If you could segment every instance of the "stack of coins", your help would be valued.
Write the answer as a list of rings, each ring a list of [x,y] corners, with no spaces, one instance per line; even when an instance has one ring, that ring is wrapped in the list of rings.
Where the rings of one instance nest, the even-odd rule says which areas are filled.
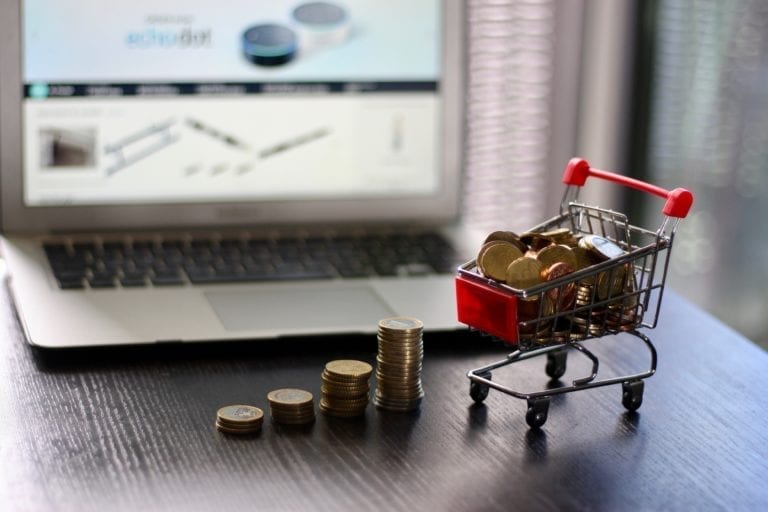
[[[636,295],[630,295],[625,298],[611,303],[607,306],[607,316],[606,325],[611,329],[619,331],[629,331],[634,329],[638,318],[637,314],[638,300]]]
[[[242,435],[255,433],[260,431],[263,423],[263,411],[257,407],[246,405],[231,405],[220,408],[217,412],[216,428],[220,431],[229,434]]]
[[[359,416],[364,414],[369,401],[370,386],[369,379],[373,371],[372,366],[366,362],[353,360],[335,360],[327,363],[321,376],[322,380],[321,391],[322,395],[319,407],[323,413],[338,417],[352,417]]]
[[[270,406],[270,411],[272,419],[278,423],[290,425],[299,425],[311,423],[315,420],[314,399],[313,395],[309,392],[304,390],[292,388],[285,388],[272,391],[267,396]]]
[[[418,319],[407,317],[393,317],[380,320],[378,331],[378,347],[376,377],[377,387],[374,402],[378,408],[391,411],[405,412],[414,410],[420,407],[424,394],[421,382],[421,374],[423,355],[423,344],[422,337],[423,323]]]

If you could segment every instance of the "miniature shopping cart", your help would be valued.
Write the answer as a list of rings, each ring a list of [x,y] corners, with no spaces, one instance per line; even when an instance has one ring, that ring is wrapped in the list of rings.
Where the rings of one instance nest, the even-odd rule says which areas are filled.
[[[455,280],[458,320],[472,328],[517,348],[504,359],[468,372],[471,398],[478,403],[484,402],[491,388],[527,401],[526,421],[531,428],[540,428],[547,420],[550,400],[553,395],[621,383],[623,392],[623,404],[629,412],[637,410],[642,403],[644,380],[656,372],[657,351],[649,338],[637,329],[656,327],[675,231],[679,220],[687,215],[693,201],[693,193],[681,188],[668,190],[624,176],[591,168],[585,160],[573,158],[566,167],[563,178],[566,187],[558,215],[530,230],[529,234],[570,231],[575,240],[585,237],[609,241],[611,246],[621,248],[612,257],[526,289],[517,289],[481,275],[475,259],[460,266]],[[577,195],[589,176],[599,178],[665,198],[662,224],[655,232],[629,224],[625,214],[580,203]],[[556,382],[565,374],[568,350],[576,350],[592,361],[591,374],[563,386],[536,392],[522,393],[492,380],[492,371],[519,361],[542,355],[547,355],[546,374]],[[586,340],[625,332],[642,340],[650,353],[650,367],[646,372],[597,380],[599,359],[581,343]]]

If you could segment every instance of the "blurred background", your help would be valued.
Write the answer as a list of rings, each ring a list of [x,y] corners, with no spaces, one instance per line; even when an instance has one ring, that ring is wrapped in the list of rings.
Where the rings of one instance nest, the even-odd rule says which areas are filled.
[[[520,232],[556,214],[563,190],[560,180],[566,161],[575,154],[587,159],[593,167],[619,172],[671,189],[680,186],[693,190],[696,199],[691,214],[679,224],[667,285],[752,340],[768,349],[768,1],[756,0],[469,0],[467,166],[464,212],[468,223],[481,230],[511,229]],[[658,227],[663,200],[589,181],[581,196],[586,202],[627,212],[631,223],[646,227]]]

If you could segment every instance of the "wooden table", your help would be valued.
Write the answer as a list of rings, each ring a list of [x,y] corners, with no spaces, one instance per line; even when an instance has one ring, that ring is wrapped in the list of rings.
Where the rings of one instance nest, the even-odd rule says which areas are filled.
[[[554,397],[547,422],[541,430],[530,430],[525,422],[525,402],[493,390],[483,405],[474,405],[469,397],[466,371],[503,357],[509,349],[471,333],[426,335],[423,379],[426,395],[420,414],[382,413],[371,406],[359,421],[320,416],[309,428],[288,428],[266,421],[260,435],[238,438],[218,433],[214,428],[216,408],[229,403],[249,403],[268,409],[266,393],[280,387],[304,387],[318,396],[323,363],[336,358],[376,359],[374,338],[302,339],[247,343],[155,346],[140,348],[46,352],[26,346],[6,291],[0,295],[3,334],[0,338],[0,510],[219,510],[432,510],[768,510],[768,400],[766,391],[767,353],[668,290],[658,327],[647,332],[658,347],[658,373],[646,381],[644,403],[637,413],[627,413],[621,404],[621,386],[611,386]],[[635,338],[597,339],[588,344],[601,358],[601,372],[622,374],[647,368],[648,354]],[[541,359],[522,362],[495,373],[493,379],[533,390],[545,388],[547,381]],[[571,354],[564,382],[585,375],[589,366],[585,357]]]

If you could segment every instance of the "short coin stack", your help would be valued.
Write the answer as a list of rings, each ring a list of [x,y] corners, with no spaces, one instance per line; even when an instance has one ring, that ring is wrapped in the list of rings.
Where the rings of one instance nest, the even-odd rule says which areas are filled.
[[[422,339],[423,323],[418,319],[407,317],[392,317],[380,320],[378,331],[378,347],[376,376],[377,380],[377,388],[374,400],[375,405],[381,409],[402,412],[412,411],[420,407],[424,394],[421,382],[421,374],[423,355],[423,343]]]
[[[325,414],[338,417],[353,417],[363,415],[367,407],[369,401],[370,385],[369,380],[373,370],[372,366],[366,362],[354,360],[335,360],[327,363],[321,376],[322,380],[321,391],[322,395],[319,407]]]
[[[261,430],[263,419],[263,411],[257,407],[246,405],[231,405],[220,408],[217,412],[216,428],[220,431],[229,434],[242,435],[255,433]]]
[[[270,406],[270,411],[272,419],[278,423],[290,425],[301,425],[311,423],[315,421],[314,398],[312,393],[301,389],[291,388],[284,388],[271,391],[267,396]]]

